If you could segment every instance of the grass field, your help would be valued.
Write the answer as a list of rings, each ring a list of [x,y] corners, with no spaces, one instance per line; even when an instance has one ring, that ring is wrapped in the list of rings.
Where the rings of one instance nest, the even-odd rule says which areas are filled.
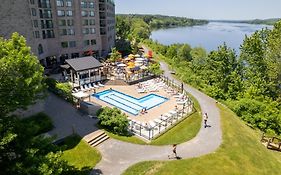
[[[64,151],[63,152],[62,158],[67,161],[68,161],[69,164],[73,166],[79,170],[85,170],[89,171],[101,160],[101,156],[99,152],[94,148],[93,148],[89,145],[77,135],[76,135],[66,138],[65,140],[62,147]],[[86,175],[90,172],[85,172]]]
[[[159,161],[153,161],[141,162],[127,169],[124,173],[126,175],[133,175],[137,174],[140,175],[159,174],[164,175],[169,174],[179,175],[177,174],[196,175],[206,174],[211,175],[215,174],[218,175],[232,175],[242,174],[253,175],[262,174],[269,175],[280,174],[281,164],[281,153],[272,151],[265,148],[260,142],[260,133],[250,128],[246,125],[230,110],[223,106],[219,106],[221,114],[223,137],[223,143],[217,151],[201,157],[189,159],[172,161],[171,162]]]

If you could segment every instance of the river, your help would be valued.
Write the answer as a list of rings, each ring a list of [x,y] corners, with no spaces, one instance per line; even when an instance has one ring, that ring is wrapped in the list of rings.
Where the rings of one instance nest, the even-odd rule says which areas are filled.
[[[255,25],[243,23],[216,22],[209,22],[208,24],[199,26],[185,27],[172,28],[166,29],[161,29],[153,31],[150,38],[162,44],[167,45],[178,43],[186,43],[194,47],[200,46],[206,49],[207,51],[216,50],[218,46],[223,44],[224,42],[230,47],[234,49],[239,53],[239,48],[242,43],[246,35],[250,35],[257,30],[261,30],[263,28],[272,28],[272,26],[262,25]]]

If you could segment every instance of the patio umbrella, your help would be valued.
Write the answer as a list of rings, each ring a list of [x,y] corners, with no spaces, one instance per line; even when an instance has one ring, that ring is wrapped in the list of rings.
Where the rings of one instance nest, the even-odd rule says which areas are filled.
[[[131,69],[135,67],[134,65],[130,65],[132,66],[127,66],[127,68]]]
[[[126,67],[127,65],[122,63],[117,65],[119,67]]]
[[[134,62],[130,62],[129,61],[128,66],[134,66],[136,64]]]
[[[140,56],[139,54],[137,54],[133,56],[137,57],[141,57]]]
[[[141,63],[144,62],[140,60],[136,60],[135,63]]]
[[[134,55],[133,54],[129,54],[128,57],[133,58],[134,58]]]
[[[126,57],[125,60],[126,61],[130,61],[132,59],[130,57]]]

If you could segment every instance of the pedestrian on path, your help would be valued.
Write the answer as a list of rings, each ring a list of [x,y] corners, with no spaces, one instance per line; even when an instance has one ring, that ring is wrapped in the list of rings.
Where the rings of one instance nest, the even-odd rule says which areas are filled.
[[[204,122],[204,127],[206,128],[208,125],[207,126],[208,114],[206,113],[205,112],[203,116]]]
[[[177,148],[177,144],[173,144],[173,150],[172,148],[173,154],[171,155],[174,155],[174,158],[177,158],[177,154],[176,150]],[[173,157],[169,155],[168,156],[169,159]]]

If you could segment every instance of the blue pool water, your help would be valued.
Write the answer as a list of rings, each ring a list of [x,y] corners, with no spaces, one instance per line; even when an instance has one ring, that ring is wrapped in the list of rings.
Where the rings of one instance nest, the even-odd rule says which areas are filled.
[[[154,94],[150,94],[140,98],[139,99],[120,92],[115,90],[106,90],[92,95],[99,99],[118,108],[135,115],[139,114],[139,113],[144,107],[148,110],[163,103],[168,100],[167,98]]]

